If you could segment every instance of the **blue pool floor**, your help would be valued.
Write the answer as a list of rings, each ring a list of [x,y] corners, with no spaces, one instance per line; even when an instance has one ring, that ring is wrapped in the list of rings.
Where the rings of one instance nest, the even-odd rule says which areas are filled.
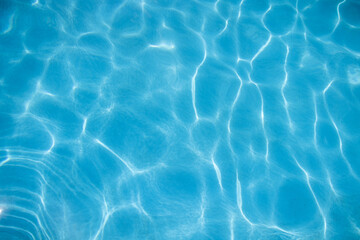
[[[360,240],[360,2],[354,0],[121,0],[0,0],[0,239],[83,240],[148,239],[311,240]]]

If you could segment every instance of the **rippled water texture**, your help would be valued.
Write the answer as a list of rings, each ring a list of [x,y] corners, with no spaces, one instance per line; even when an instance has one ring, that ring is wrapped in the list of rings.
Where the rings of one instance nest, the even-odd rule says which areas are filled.
[[[104,0],[0,0],[0,239],[80,240],[85,239],[194,239],[313,240],[328,239],[351,240],[360,238],[360,2],[356,0],[233,0],[144,0],[140,1]]]

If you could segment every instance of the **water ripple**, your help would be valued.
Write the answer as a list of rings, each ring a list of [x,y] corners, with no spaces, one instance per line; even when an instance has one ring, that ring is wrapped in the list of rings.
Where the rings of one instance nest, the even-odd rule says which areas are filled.
[[[359,177],[360,111],[360,32],[359,3],[352,0],[320,1],[218,0],[199,1],[147,0],[95,1],[19,1],[3,0],[0,7],[0,239],[300,239],[358,239],[360,235],[360,181]]]

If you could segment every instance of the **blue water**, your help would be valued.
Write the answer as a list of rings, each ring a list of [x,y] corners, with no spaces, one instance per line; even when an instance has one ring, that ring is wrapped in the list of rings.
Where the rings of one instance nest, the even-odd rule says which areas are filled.
[[[82,240],[87,239],[195,239],[311,240],[332,239],[347,240],[360,239],[360,2],[355,0],[178,0],[117,0],[0,0],[0,239]]]

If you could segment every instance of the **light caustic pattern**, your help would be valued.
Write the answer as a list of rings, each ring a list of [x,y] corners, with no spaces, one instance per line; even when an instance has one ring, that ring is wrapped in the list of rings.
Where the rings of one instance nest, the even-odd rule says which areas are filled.
[[[174,1],[166,0],[119,1],[101,0],[71,1],[31,0],[1,0],[0,5],[0,239],[262,239],[360,239],[360,2],[353,0],[316,1],[308,0]]]

